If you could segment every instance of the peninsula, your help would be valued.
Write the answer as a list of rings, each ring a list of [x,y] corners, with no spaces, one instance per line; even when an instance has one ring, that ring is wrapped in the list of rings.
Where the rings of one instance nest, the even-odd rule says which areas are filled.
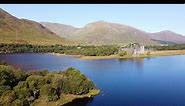
[[[6,63],[1,63],[0,68],[0,105],[3,106],[27,106],[31,105],[36,106],[54,106],[63,105],[73,101],[74,100],[80,98],[90,98],[95,96],[99,94],[101,92],[96,87],[93,82],[78,70],[73,68],[69,68],[65,71],[53,72],[49,72],[46,70],[27,72],[16,69],[11,66],[4,64]]]

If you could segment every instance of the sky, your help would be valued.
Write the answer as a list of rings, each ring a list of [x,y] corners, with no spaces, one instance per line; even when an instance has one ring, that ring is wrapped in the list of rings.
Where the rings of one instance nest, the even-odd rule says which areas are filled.
[[[51,22],[64,24],[71,25],[75,27],[82,27],[89,23],[97,21],[102,20],[114,23],[118,23],[122,24],[129,25],[147,32],[158,32],[164,30],[170,30],[180,34],[185,35],[185,4],[0,4],[0,8],[1,8],[13,15],[19,18],[23,18],[33,20],[39,22]]]

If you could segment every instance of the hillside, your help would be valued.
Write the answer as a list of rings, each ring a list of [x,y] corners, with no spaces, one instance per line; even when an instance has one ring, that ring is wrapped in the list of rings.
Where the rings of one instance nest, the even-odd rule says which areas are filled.
[[[152,39],[157,40],[168,42],[178,44],[185,44],[185,36],[184,36],[180,34],[178,34],[174,32],[168,30],[164,30],[166,31],[163,31],[155,33],[151,33],[148,35],[150,35]]]
[[[103,44],[124,44],[132,42],[136,42],[146,44],[157,44],[156,42],[152,41],[148,35],[143,31],[137,29],[129,26],[115,23],[111,23],[103,21],[99,21],[95,22],[88,24],[74,33],[73,34],[73,39],[75,39],[81,41],[86,41],[83,43],[90,44],[96,44],[94,45]]]
[[[67,38],[71,38],[72,33],[73,33],[79,29],[74,27],[73,26],[56,23],[46,22],[40,22],[40,24],[41,24],[45,27],[49,29],[53,32],[62,37]]]
[[[19,43],[40,44],[53,44],[74,45],[78,44],[91,45],[109,45],[116,44],[120,45],[134,42],[141,43],[145,45],[155,45],[167,43],[174,44],[174,43],[179,44],[185,43],[185,37],[179,34],[175,33],[171,31],[163,31],[155,33],[149,33],[130,26],[116,23],[112,23],[103,21],[99,21],[90,23],[81,28],[76,28],[72,26],[68,25],[61,24],[48,22],[42,22],[40,23],[33,21],[25,19],[20,19],[13,16],[2,9],[0,9],[0,43]]]
[[[124,44],[134,42],[142,43],[147,45],[169,44],[180,44],[185,43],[185,38],[183,35],[167,30],[155,33],[149,33],[135,28],[130,26],[116,23],[112,23],[103,21],[98,21],[96,22],[90,23],[81,28],[76,28],[72,26],[62,24],[52,23],[46,23],[48,22],[42,23],[42,24],[53,32],[60,36],[65,38],[69,40],[72,40],[79,43],[80,44],[93,45],[112,44]]]
[[[90,45],[98,45],[120,44],[124,44],[132,42],[137,42],[145,44],[158,44],[149,37],[146,32],[145,32],[129,26],[115,23],[111,23],[103,21],[98,21],[96,22],[90,23],[85,26],[81,28],[75,28],[71,26],[61,24],[51,23],[40,23],[42,24],[53,32],[67,39],[75,41],[81,44]]]
[[[22,43],[39,44],[69,44],[70,42],[63,38],[58,36],[52,32],[51,31],[40,24],[34,21],[29,20],[25,19],[20,19],[13,16],[7,12],[0,8],[0,43]]]

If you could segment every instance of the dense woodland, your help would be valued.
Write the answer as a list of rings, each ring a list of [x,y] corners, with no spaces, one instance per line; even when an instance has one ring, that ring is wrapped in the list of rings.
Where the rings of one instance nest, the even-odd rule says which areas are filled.
[[[94,46],[72,46],[54,45],[46,46],[40,45],[22,44],[0,44],[0,53],[58,53],[70,55],[76,55],[93,56],[106,56],[116,54],[118,54],[119,46],[113,45]],[[183,44],[176,44],[178,45],[161,46],[145,46],[145,49],[154,50],[181,50],[185,49],[185,45]]]
[[[0,53],[39,53],[39,52],[43,53],[47,53],[51,52],[64,54],[71,55],[77,55],[94,56],[103,56],[115,54],[118,52],[118,47],[116,46],[107,46],[109,45],[101,46],[67,46],[57,45],[43,46],[39,45],[23,44],[0,44]]]
[[[174,45],[162,46],[147,46],[145,47],[146,49],[159,51],[166,50],[185,50],[185,44],[172,44]]]
[[[96,88],[92,81],[91,81],[87,78],[86,78],[84,74],[80,73],[80,71],[73,68],[69,68],[65,71],[53,72],[51,73],[46,70],[29,72],[25,72],[14,68],[5,64],[6,63],[1,63],[0,68],[0,106],[29,106],[36,100],[40,98],[44,98],[44,100],[49,102],[51,101],[55,101],[59,99],[63,99],[59,96],[62,94],[70,94],[79,95],[86,94],[90,91],[88,90],[96,89]]]

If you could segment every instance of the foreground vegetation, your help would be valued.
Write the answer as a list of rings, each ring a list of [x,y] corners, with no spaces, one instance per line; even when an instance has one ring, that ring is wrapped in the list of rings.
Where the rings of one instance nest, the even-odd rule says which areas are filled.
[[[62,105],[71,101],[77,98],[89,97],[97,95],[99,92],[95,86],[92,81],[85,77],[85,75],[81,73],[77,70],[73,68],[69,68],[65,71],[53,72],[48,72],[47,70],[28,72],[26,72],[19,70],[7,65],[3,62],[1,63],[4,65],[0,65],[0,106],[28,106],[32,105],[37,106],[41,106],[42,104],[46,104],[49,106],[55,106]]]

